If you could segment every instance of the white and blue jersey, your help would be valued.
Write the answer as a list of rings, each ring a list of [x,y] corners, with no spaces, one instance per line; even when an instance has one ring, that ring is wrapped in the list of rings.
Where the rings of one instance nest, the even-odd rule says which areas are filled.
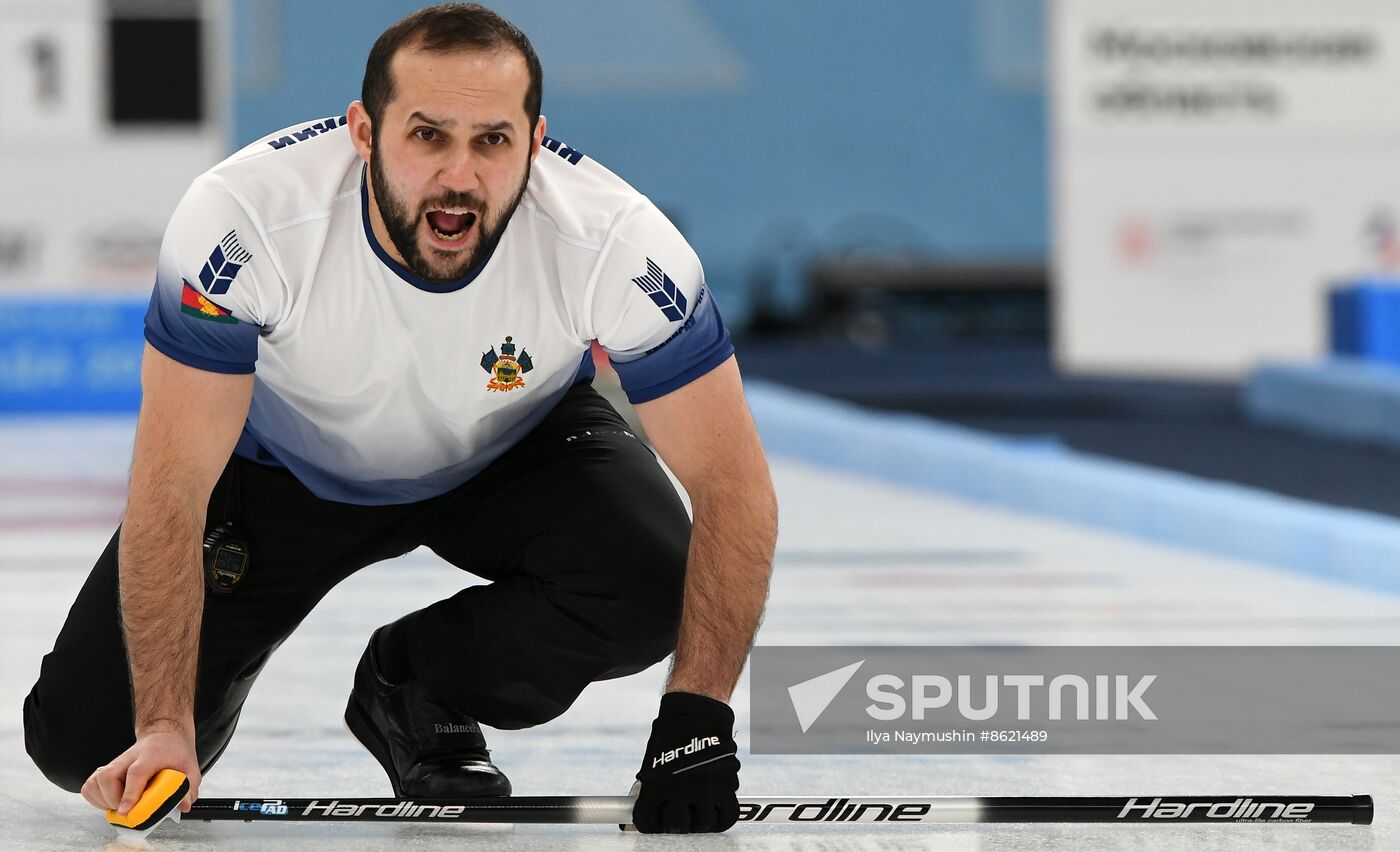
[[[492,255],[460,280],[438,285],[422,280],[389,258],[370,230],[365,172],[340,116],[273,134],[245,148],[196,179],[180,203],[166,231],[144,333],[151,346],[177,361],[206,371],[255,374],[251,408],[235,453],[259,462],[284,466],[320,498],[369,505],[411,502],[442,494],[471,478],[532,429],[575,382],[592,375],[591,340],[606,349],[632,402],[652,400],[686,384],[724,362],[734,352],[694,250],[649,200],[595,161],[551,140],[535,160],[526,191]]]

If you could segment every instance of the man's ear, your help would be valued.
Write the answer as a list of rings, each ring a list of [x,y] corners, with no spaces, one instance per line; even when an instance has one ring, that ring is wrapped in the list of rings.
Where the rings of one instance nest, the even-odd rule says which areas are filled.
[[[538,155],[542,144],[542,141],[546,134],[546,116],[540,115],[538,119],[532,135],[530,159],[533,162]]]
[[[347,110],[348,125],[352,141],[361,159],[366,162],[370,162],[373,142],[373,130],[372,121],[362,101],[356,100],[351,102]]]

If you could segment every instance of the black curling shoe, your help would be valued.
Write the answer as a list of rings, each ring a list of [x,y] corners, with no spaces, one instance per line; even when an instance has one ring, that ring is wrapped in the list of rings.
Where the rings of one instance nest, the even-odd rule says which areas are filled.
[[[494,765],[477,721],[430,699],[416,679],[393,685],[381,675],[375,656],[375,640],[373,636],[357,668],[345,716],[349,729],[386,770],[397,798],[469,798],[511,795],[511,784],[505,775]]]

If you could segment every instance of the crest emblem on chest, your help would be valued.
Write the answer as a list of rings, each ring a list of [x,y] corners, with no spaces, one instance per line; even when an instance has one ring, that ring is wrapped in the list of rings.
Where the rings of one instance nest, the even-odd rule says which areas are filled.
[[[481,361],[481,367],[493,377],[487,383],[487,390],[504,392],[526,386],[522,375],[533,370],[533,363],[528,353],[522,348],[517,356],[517,348],[511,336],[507,336],[501,344],[499,356],[494,347],[483,354]]]

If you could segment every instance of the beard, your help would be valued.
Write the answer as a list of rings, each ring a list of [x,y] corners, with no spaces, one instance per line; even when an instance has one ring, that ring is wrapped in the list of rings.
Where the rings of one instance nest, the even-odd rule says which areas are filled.
[[[496,248],[510,219],[521,201],[529,179],[530,165],[528,159],[525,174],[511,199],[498,211],[492,212],[480,197],[470,192],[450,192],[422,201],[412,213],[408,203],[390,186],[377,143],[371,150],[370,175],[377,206],[389,237],[409,271],[432,284],[447,284],[461,278],[484,262]],[[428,211],[444,208],[464,208],[476,212],[476,245],[467,252],[452,252],[429,246],[426,256],[419,244],[419,227]]]

